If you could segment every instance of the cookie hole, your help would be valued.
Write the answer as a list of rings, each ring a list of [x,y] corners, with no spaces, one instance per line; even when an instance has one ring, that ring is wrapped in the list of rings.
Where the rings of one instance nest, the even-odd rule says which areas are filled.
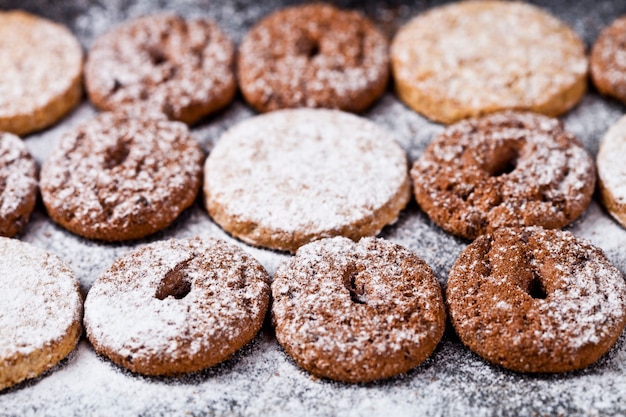
[[[130,144],[125,140],[122,139],[117,141],[116,145],[111,146],[106,149],[106,155],[104,164],[106,169],[111,169],[115,167],[124,163],[128,156],[130,152]]]
[[[491,176],[496,177],[503,175],[508,174],[512,172],[516,169],[518,161],[519,155],[516,149],[512,148],[502,149],[494,158],[490,167],[487,168]]]
[[[359,279],[359,275],[358,270],[354,267],[350,267],[346,272],[344,276],[344,284],[346,288],[349,292],[352,301],[357,304],[367,304],[367,295],[365,291],[365,287],[363,279]]]
[[[314,43],[311,47],[308,53],[308,57],[311,59],[315,57],[320,54],[320,48],[318,43]]]
[[[187,260],[177,265],[172,270],[168,271],[160,283],[154,296],[159,300],[163,300],[169,297],[173,297],[176,299],[184,299],[191,291],[191,282],[184,269],[189,261]]]
[[[530,286],[528,292],[530,296],[534,299],[546,299],[547,297],[546,291],[541,283],[540,279],[538,277],[534,276],[533,280],[531,281]]]

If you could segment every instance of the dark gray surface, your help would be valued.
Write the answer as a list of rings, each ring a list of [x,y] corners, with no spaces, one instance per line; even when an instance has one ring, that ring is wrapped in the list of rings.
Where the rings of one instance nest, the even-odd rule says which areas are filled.
[[[0,394],[0,416],[37,415],[63,416],[108,415],[318,415],[322,416],[381,415],[485,416],[500,415],[626,415],[626,338],[622,336],[615,347],[597,363],[582,371],[560,375],[525,376],[491,366],[462,346],[450,329],[432,357],[419,367],[403,376],[378,383],[356,386],[315,379],[298,369],[279,347],[270,326],[266,325],[258,337],[226,363],[200,373],[177,378],[148,378],[134,375],[97,356],[85,339],[73,354],[45,376],[24,383]],[[267,2],[244,0],[229,2],[183,0],[167,1],[101,1],[49,2],[0,0],[0,9],[18,7],[67,24],[87,48],[95,37],[123,20],[162,9],[173,10],[187,16],[208,16],[214,19],[238,42],[248,28],[262,16],[287,2],[272,0]],[[102,244],[75,237],[53,224],[39,205],[21,239],[56,253],[72,265],[86,293],[97,276],[118,257],[141,244],[170,237],[215,236],[234,241],[212,222],[198,202],[165,231],[147,239],[129,244]],[[466,243],[447,234],[432,224],[413,201],[396,224],[385,229],[381,235],[413,249],[432,266],[443,286],[451,266]],[[428,121],[404,107],[390,91],[364,116],[389,129],[414,161],[441,127]],[[562,119],[594,156],[603,132],[624,113],[624,106],[590,91],[579,106]],[[540,4],[573,26],[589,47],[603,26],[626,11],[626,1],[549,1]],[[582,217],[569,227],[576,235],[588,238],[603,249],[622,272],[626,271],[626,233],[594,201]],[[370,2],[341,1],[336,4],[362,10],[373,19],[391,36],[409,18],[439,2],[416,1],[409,6],[400,1]],[[205,120],[192,130],[207,152],[223,130],[254,113],[238,98],[228,109]],[[94,115],[96,111],[86,101],[57,126],[24,139],[27,145],[40,164],[63,132],[75,124]],[[266,266],[271,273],[287,255],[251,247],[236,242]]]

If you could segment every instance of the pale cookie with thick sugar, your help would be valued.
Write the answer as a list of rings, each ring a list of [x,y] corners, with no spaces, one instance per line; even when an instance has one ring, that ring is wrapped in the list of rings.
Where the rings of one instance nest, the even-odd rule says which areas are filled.
[[[170,119],[192,124],[203,117],[224,107],[232,101],[236,90],[234,70],[235,47],[233,43],[215,22],[204,19],[187,20],[174,14],[157,14],[139,18],[122,24],[97,39],[89,50],[85,71],[86,88],[90,99],[98,109],[112,111],[123,110],[133,112],[148,110],[161,112]]]
[[[204,155],[196,139],[192,137],[185,124],[157,118],[132,118],[122,114],[103,113],[92,119],[84,122],[65,134],[42,166],[40,186],[43,202],[52,220],[73,233],[87,238],[108,241],[121,241],[141,238],[163,229],[173,222],[186,208],[192,205],[200,188],[202,165]]]
[[[82,299],[77,281],[71,269],[59,258],[31,245],[14,239],[0,238],[0,336],[0,390],[14,385],[26,379],[34,378],[53,367],[73,350],[81,335]]]
[[[626,104],[626,16],[622,16],[611,23],[611,25],[603,29],[593,46],[590,59],[592,80],[600,93],[613,97]]]
[[[622,273],[610,263],[602,250],[568,232],[534,227],[522,228],[502,228],[478,238],[463,251],[452,268],[447,282],[446,297],[451,321],[461,341],[473,351],[490,362],[518,372],[565,372],[583,368],[595,362],[613,346],[620,336],[626,324],[626,286]]]
[[[446,316],[441,288],[429,266],[417,256],[402,246],[379,238],[365,238],[356,243],[341,236],[310,243],[300,248],[296,255],[279,266],[272,282],[272,314],[278,341],[299,366],[318,376],[346,382],[364,382],[391,377],[412,369],[432,354],[443,335]]]
[[[29,219],[35,205],[38,187],[37,168],[35,161],[29,153],[21,139],[13,134],[0,132],[0,236],[12,237],[23,230]]]
[[[254,338],[261,327],[268,307],[270,294],[269,275],[257,261],[236,246],[217,239],[196,237],[191,239],[153,242],[120,258],[94,282],[85,302],[85,325],[87,336],[97,352],[106,356],[117,364],[138,373],[150,375],[171,375],[201,370],[223,361]]]
[[[411,197],[406,154],[387,132],[368,120],[341,111],[318,109],[296,109],[277,111],[245,120],[224,133],[206,161],[204,187],[206,206],[213,219],[228,232],[247,243],[285,251],[296,252],[297,248],[311,241],[325,237],[342,236],[357,240],[361,237],[375,235],[386,225],[394,222]]]
[[[626,156],[626,116],[624,116],[614,125],[610,128],[603,138],[598,151],[597,160],[598,182],[600,193],[601,202],[610,214],[624,227],[626,227],[626,165],[623,163]]]
[[[0,12],[0,130],[22,135],[48,127],[59,120],[80,102],[82,95],[83,54],[80,44],[70,31],[63,26],[42,18],[20,11]]]
[[[388,41],[370,20],[357,11],[343,10],[326,3],[318,3],[283,8],[269,15],[256,24],[246,35],[241,44],[238,57],[238,76],[241,89],[246,101],[257,110],[264,112],[280,109],[301,107],[330,108],[357,112],[365,110],[385,92],[389,76],[389,60]]]
[[[469,117],[475,117],[503,110],[526,110],[553,116],[562,114],[577,104],[586,91],[587,61],[584,45],[575,32],[559,20],[537,7],[519,2],[483,1],[467,1],[435,8],[416,17],[399,30],[391,44],[391,62],[397,93],[409,107],[435,121],[448,124]]]

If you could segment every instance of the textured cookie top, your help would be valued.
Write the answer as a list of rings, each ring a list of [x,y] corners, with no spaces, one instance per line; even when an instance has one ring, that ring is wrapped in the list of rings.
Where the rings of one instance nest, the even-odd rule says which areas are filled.
[[[82,75],[82,49],[75,37],[64,27],[47,20],[19,11],[0,12],[0,120],[26,115],[32,115],[41,110],[73,88],[76,81]]]
[[[300,248],[294,257],[280,265],[276,272],[272,286],[274,300],[272,311],[278,340],[300,365],[319,375],[350,381],[363,381],[387,377],[409,369],[430,355],[441,337],[445,326],[445,316],[441,289],[428,265],[408,250],[396,244],[381,239],[365,238],[356,243],[342,236],[313,242]]]
[[[65,337],[69,329],[81,320],[82,308],[82,301],[74,274],[59,258],[31,245],[12,239],[0,238],[0,313],[0,363],[13,360],[18,356],[25,356],[45,347],[58,342]]]
[[[576,139],[566,131],[558,120],[531,113],[503,112],[477,119],[466,120],[450,126],[443,133],[436,137],[413,167],[411,172],[417,201],[425,212],[440,226],[449,232],[471,239],[497,228],[507,226],[541,225],[550,228],[560,228],[577,218],[590,203],[595,184],[595,173],[593,161]]]
[[[427,96],[440,106],[448,106],[449,115],[440,113],[441,109],[436,109],[436,113],[425,115],[447,124],[470,116],[478,116],[500,110],[512,109],[541,111],[553,116],[573,106],[582,95],[587,71],[587,61],[583,43],[573,31],[560,21],[535,6],[522,3],[491,1],[467,1],[433,9],[416,17],[399,31],[392,43],[391,53],[394,75],[399,83],[419,91],[421,96]],[[568,89],[580,82],[584,83],[576,97],[569,97]],[[560,112],[550,111],[551,102],[564,101],[558,105]]]
[[[266,111],[297,107],[321,107],[360,111],[369,106],[385,89],[389,75],[388,42],[369,20],[358,12],[341,10],[328,4],[313,4],[286,8],[273,13],[256,24],[241,43],[238,60],[238,72],[241,88],[246,98],[257,110]]]
[[[43,165],[41,175],[41,191],[44,202],[52,218],[74,232],[87,237],[109,240],[132,239],[164,227],[176,218],[182,210],[192,203],[199,188],[203,154],[196,140],[190,136],[188,129],[184,124],[165,120],[130,118],[110,113],[103,113],[66,133]]]
[[[619,121],[608,130],[601,143],[598,153],[597,160],[598,164],[597,168],[599,177],[605,187],[610,189],[616,200],[622,204],[626,204],[626,164],[623,162],[626,155],[626,117],[622,117]]]
[[[35,162],[26,149],[21,139],[14,135],[0,132],[0,234],[12,236],[12,232],[16,232],[14,223],[23,216],[27,218],[34,205],[37,189],[37,168]],[[5,226],[5,220],[12,223]]]
[[[447,286],[447,300],[452,321],[463,342],[488,359],[519,371],[548,372],[571,370],[588,365],[608,350],[620,335],[626,321],[626,284],[620,271],[611,264],[601,250],[567,232],[537,228],[504,229],[479,238],[462,253],[451,271]]]
[[[269,276],[259,263],[236,246],[214,239],[193,238],[188,240],[159,241],[132,252],[118,260],[95,281],[85,302],[85,325],[88,336],[99,352],[105,352],[118,362],[140,372],[152,374],[169,374],[203,368],[224,359],[252,338],[261,326],[269,301]]]
[[[234,60],[234,45],[215,23],[204,19],[186,20],[173,14],[160,14],[142,17],[120,25],[96,40],[90,49],[85,69],[87,89],[91,99],[99,108],[112,111],[123,107],[140,105],[151,110],[158,109],[171,119],[192,123],[202,116],[229,103],[235,93]]]
[[[236,236],[247,242],[264,244],[278,249],[295,251],[298,247],[314,238],[341,235],[358,238],[361,233],[375,234],[386,224],[394,221],[409,199],[410,193],[405,152],[391,138],[389,134],[371,122],[350,114],[329,110],[300,109],[278,111],[243,121],[226,132],[215,147],[207,160],[205,168],[205,190],[208,210],[215,220]]]
[[[591,72],[594,83],[600,92],[619,98],[622,102],[626,102],[626,16],[622,16],[614,21],[611,25],[603,30],[594,45],[591,54]]]

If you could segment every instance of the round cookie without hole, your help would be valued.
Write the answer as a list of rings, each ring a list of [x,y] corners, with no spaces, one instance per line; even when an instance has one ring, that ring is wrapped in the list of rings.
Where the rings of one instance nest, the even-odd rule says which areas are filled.
[[[613,23],[602,31],[592,48],[590,62],[592,80],[600,93],[616,98],[626,104],[626,16],[622,16],[614,21]]]
[[[406,154],[385,131],[369,121],[347,113],[320,109],[298,109],[277,111],[245,120],[224,133],[206,161],[204,189],[206,206],[213,219],[232,235],[250,244],[294,252],[299,247],[313,240],[340,235],[356,240],[363,236],[375,235],[386,225],[394,222],[410,198],[410,181],[408,176]]]
[[[626,167],[624,163],[624,157],[626,154],[626,116],[620,119],[616,124],[611,127],[605,135],[600,145],[597,157],[598,182],[599,186],[601,202],[610,214],[624,227],[626,227]]]
[[[223,361],[255,337],[262,325],[269,302],[269,275],[256,260],[234,245],[212,238],[204,239],[196,237],[192,239],[154,242],[119,259],[94,283],[85,302],[85,326],[88,338],[98,353],[106,356],[117,364],[138,373],[149,375],[171,375],[202,370]]]
[[[80,102],[82,95],[83,56],[81,47],[77,40],[65,27],[42,18],[20,11],[0,11],[0,130],[22,135],[48,127],[59,120]]]
[[[527,228],[503,228],[478,238],[463,251],[450,272],[447,285],[446,296],[451,322],[463,343],[486,360],[509,369],[520,372],[564,372],[583,368],[596,361],[611,348],[621,334],[626,323],[626,286],[622,273],[610,263],[602,251],[568,232],[531,227]]]
[[[0,243],[0,322],[0,390],[14,385],[26,379],[34,378],[53,367],[73,350],[81,335],[82,299],[77,281],[71,269],[59,258],[29,244],[2,237]]]
[[[476,117],[504,110],[526,110],[553,116],[561,115],[579,102],[586,90],[587,60],[583,43],[573,30],[557,19],[537,7],[519,2],[485,1],[466,1],[435,8],[416,17],[398,31],[391,45],[391,60],[397,95],[412,109],[435,121],[449,124],[468,117]]]

